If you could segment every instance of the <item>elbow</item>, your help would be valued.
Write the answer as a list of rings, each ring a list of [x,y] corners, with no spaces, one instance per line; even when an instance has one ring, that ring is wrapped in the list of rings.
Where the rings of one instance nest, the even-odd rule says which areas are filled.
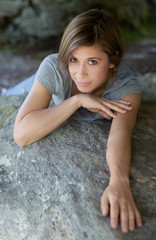
[[[14,131],[14,135],[13,136],[15,141],[18,146],[23,147],[27,146],[28,144],[26,140],[26,137],[24,135],[20,134],[15,130]]]

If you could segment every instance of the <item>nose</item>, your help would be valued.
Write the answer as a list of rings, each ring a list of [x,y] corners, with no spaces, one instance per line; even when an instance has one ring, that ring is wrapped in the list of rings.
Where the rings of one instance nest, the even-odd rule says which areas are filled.
[[[80,64],[77,70],[77,76],[82,79],[84,77],[87,75],[87,70],[85,64]]]

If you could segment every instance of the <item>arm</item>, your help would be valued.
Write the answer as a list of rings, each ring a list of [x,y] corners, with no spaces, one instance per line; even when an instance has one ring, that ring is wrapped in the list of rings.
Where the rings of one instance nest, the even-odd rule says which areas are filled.
[[[81,107],[84,107],[91,111],[96,112],[109,119],[116,116],[111,110],[111,109],[121,113],[125,113],[125,109],[129,110],[129,106],[130,102],[124,101],[111,101],[87,94],[78,94],[71,97],[66,100],[58,105],[48,108],[51,98],[51,96],[45,88],[36,80],[35,81],[32,88],[26,99],[22,105],[18,113],[15,121],[14,134],[14,138],[16,142],[19,146],[25,146],[40,139],[44,137],[54,130],[71,116],[75,111]]]
[[[125,97],[124,100],[131,101],[132,105],[132,110],[124,114],[117,113],[117,117],[113,119],[111,128],[108,140],[107,151],[106,155],[107,161],[110,171],[110,181],[108,186],[104,192],[101,199],[101,209],[104,216],[107,216],[110,212],[111,226],[116,229],[118,225],[118,219],[120,215],[121,228],[123,232],[127,232],[135,229],[135,221],[138,226],[142,226],[141,218],[140,214],[134,202],[131,192],[129,182],[129,172],[131,156],[131,135],[135,124],[137,113],[140,103],[141,98],[140,94],[132,94]]]
[[[31,90],[26,99],[22,105],[18,113],[15,121],[14,134],[14,138],[16,142],[19,146],[25,146],[40,139],[44,137],[54,130],[71,116],[80,106],[79,102],[76,95],[66,100],[59,105],[48,108],[51,98],[51,96],[47,90],[36,80],[35,80],[34,84]]]

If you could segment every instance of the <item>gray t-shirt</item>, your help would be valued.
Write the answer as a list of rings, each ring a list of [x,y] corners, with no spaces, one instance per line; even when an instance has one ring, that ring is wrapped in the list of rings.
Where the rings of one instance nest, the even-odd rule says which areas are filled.
[[[59,54],[51,54],[44,59],[40,65],[40,66],[36,74],[36,77],[39,82],[45,87],[52,96],[55,105],[57,105],[64,101],[66,99],[70,97],[71,97],[72,85],[73,80],[72,79],[70,75],[71,74],[67,75],[62,71],[59,68],[57,60],[57,55]],[[111,100],[119,100],[123,98],[125,96],[132,93],[141,93],[139,86],[136,80],[136,78],[133,72],[127,67],[123,64],[121,64],[119,68],[117,76],[115,80],[116,81],[109,81],[106,87],[102,96],[104,98]],[[73,116],[75,118],[86,120],[90,120],[103,119],[103,117],[98,114],[93,113],[84,108],[80,108]]]

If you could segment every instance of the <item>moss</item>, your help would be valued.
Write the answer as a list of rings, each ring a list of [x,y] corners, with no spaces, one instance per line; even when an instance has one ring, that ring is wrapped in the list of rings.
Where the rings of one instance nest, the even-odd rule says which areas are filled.
[[[8,107],[3,109],[1,109],[1,112],[5,115],[3,116],[8,117],[13,114],[13,112],[17,109],[13,106]]]
[[[6,108],[0,109],[0,129],[3,127],[7,119],[15,112],[16,108],[13,106],[11,106]]]

